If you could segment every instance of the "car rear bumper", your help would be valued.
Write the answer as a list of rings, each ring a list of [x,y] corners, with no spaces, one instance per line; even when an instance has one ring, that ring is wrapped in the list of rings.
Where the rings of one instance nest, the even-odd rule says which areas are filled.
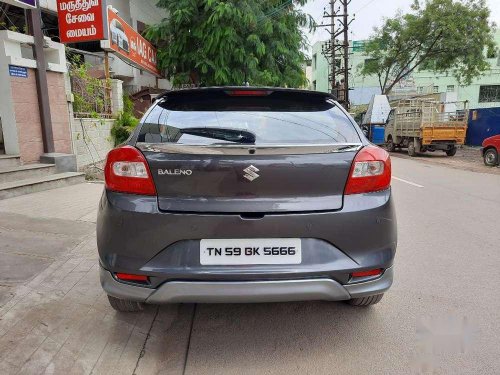
[[[339,301],[383,293],[393,284],[393,267],[386,269],[384,273],[376,279],[368,281],[343,285],[332,279],[325,278],[315,279],[256,281],[233,281],[229,282],[211,281],[169,281],[156,288],[143,287],[120,282],[113,277],[112,273],[100,267],[100,278],[102,286],[108,295],[118,298],[154,304],[173,303],[244,303],[267,302],[278,302],[316,300]]]
[[[332,279],[342,284],[347,284],[351,272],[380,268],[386,269],[392,266],[397,243],[396,220],[390,189],[380,192],[345,196],[342,209],[337,211],[276,214],[264,215],[260,218],[250,219],[238,214],[178,213],[159,211],[157,198],[116,193],[105,191],[101,200],[97,224],[97,240],[100,262],[103,267],[112,272],[148,275],[152,289],[171,281],[224,282],[306,279]],[[249,239],[253,238],[269,239],[274,238],[300,238],[302,245],[302,262],[298,265],[202,265],[200,259],[200,243],[202,239]]]

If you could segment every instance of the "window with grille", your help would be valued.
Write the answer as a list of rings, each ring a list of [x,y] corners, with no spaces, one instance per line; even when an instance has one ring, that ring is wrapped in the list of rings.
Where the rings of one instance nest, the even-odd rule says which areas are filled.
[[[439,91],[439,86],[433,86],[433,93],[438,93]]]
[[[500,102],[500,85],[482,85],[484,86],[480,86],[479,97],[479,101],[480,103],[491,102]]]
[[[447,92],[454,92],[455,90],[455,85],[447,85]]]

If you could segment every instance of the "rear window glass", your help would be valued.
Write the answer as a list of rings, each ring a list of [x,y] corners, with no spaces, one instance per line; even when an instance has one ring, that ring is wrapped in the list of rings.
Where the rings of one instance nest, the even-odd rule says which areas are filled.
[[[290,144],[318,144],[359,143],[360,139],[353,125],[346,115],[328,98],[319,96],[309,98],[307,94],[295,95],[271,95],[267,97],[232,97],[215,94],[210,96],[170,98],[160,101],[143,120],[137,142],[156,143],[173,143],[195,145],[234,144],[234,141],[218,139],[205,135],[186,134],[190,129],[211,128],[244,131],[254,135],[256,145]]]

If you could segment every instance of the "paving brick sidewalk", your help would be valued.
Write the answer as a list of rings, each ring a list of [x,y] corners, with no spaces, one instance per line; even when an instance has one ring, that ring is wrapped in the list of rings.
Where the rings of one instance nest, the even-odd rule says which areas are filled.
[[[0,374],[107,374],[111,373],[130,374],[145,374],[161,372],[179,373],[183,368],[192,315],[192,306],[186,305],[163,307],[149,307],[141,314],[120,314],[111,309],[99,284],[98,265],[95,236],[95,220],[98,201],[102,191],[102,184],[82,184],[0,201]],[[166,346],[168,341],[175,342],[176,346]]]

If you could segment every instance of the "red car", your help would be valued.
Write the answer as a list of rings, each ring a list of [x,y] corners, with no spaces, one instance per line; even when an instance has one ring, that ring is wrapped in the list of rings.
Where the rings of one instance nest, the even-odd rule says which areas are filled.
[[[497,166],[499,163],[500,141],[500,134],[485,139],[482,144],[483,147],[482,152],[484,160],[485,165],[490,166]]]

